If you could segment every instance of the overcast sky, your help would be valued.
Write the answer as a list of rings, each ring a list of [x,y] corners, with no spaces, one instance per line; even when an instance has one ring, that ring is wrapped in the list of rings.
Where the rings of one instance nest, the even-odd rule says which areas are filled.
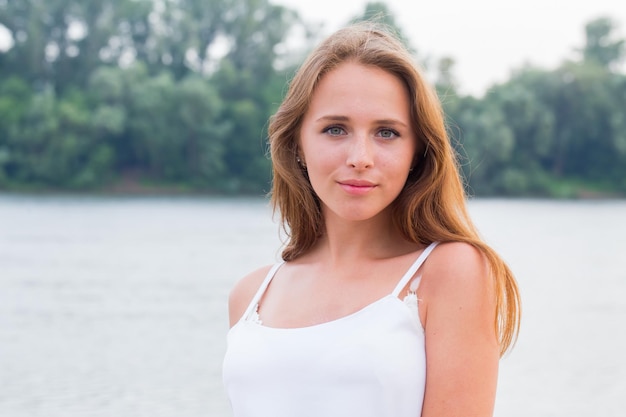
[[[481,94],[490,84],[507,79],[512,69],[521,67],[525,62],[547,68],[554,68],[566,58],[575,58],[574,48],[582,46],[584,38],[584,26],[588,21],[601,16],[609,16],[619,24],[619,38],[626,38],[626,0],[527,0],[512,2],[505,0],[385,0],[388,6],[420,55],[433,57],[452,56],[456,61],[455,75],[464,93]],[[298,10],[305,19],[324,23],[325,33],[337,29],[352,17],[363,12],[367,0],[273,0],[274,2]]]

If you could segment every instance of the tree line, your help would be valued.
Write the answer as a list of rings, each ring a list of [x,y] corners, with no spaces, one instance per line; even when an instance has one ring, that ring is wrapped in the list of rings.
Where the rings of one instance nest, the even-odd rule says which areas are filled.
[[[137,190],[162,189],[216,193],[263,193],[269,189],[270,165],[266,150],[266,121],[275,110],[298,63],[321,34],[320,27],[302,20],[295,11],[261,0],[51,0],[0,0],[0,24],[10,35],[11,45],[0,52],[0,190],[105,190],[128,187]],[[624,40],[615,38],[616,24],[606,17],[588,22],[579,60],[566,62],[555,69],[519,68],[507,82],[492,86],[483,97],[461,95],[454,79],[454,59],[446,57],[426,64],[444,103],[451,135],[471,194],[484,195],[578,196],[593,193],[626,195],[626,76],[618,67],[624,55]],[[370,2],[356,21],[376,16],[404,35],[383,2]]]

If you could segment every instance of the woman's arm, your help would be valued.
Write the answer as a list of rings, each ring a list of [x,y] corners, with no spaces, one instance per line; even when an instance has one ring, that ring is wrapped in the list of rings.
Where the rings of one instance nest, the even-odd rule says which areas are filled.
[[[466,243],[447,243],[439,246],[431,255],[424,267],[422,284],[420,288],[420,313],[425,329],[427,369],[425,394],[422,417],[488,417],[493,415],[498,372],[499,350],[495,326],[495,297],[494,286],[489,274],[487,263],[479,250]]]

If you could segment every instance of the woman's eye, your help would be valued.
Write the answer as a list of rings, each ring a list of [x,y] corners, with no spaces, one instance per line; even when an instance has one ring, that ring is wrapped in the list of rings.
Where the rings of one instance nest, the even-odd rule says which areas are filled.
[[[379,132],[379,136],[386,139],[390,139],[399,136],[398,132],[394,131],[396,130],[388,129],[381,129]]]
[[[344,129],[338,126],[331,126],[327,128],[326,127],[325,132],[333,136],[338,136],[343,134],[344,133]]]

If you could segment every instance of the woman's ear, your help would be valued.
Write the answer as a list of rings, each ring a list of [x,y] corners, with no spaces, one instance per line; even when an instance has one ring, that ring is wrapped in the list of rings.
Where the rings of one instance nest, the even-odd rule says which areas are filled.
[[[298,163],[302,168],[306,170],[306,164],[304,160],[299,156],[296,156],[296,159]]]

